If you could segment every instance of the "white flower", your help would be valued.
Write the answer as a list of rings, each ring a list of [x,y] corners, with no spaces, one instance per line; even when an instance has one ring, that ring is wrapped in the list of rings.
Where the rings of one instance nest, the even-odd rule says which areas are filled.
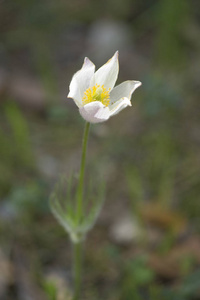
[[[86,57],[83,64],[82,68],[78,72],[74,74],[70,84],[68,97],[73,99],[78,107],[81,115],[87,121],[93,123],[97,123],[102,122],[108,120],[112,116],[118,113],[127,106],[131,106],[131,97],[136,88],[140,86],[142,82],[136,81],[126,81],[114,87],[116,81],[118,76],[119,67],[118,60],[118,50],[111,59],[105,64],[95,72],[95,65]]]

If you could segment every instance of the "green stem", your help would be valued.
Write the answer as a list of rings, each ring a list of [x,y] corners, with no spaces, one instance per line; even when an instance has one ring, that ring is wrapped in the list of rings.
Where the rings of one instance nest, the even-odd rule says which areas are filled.
[[[81,241],[77,243],[74,243],[73,245],[74,263],[73,268],[74,266],[74,291],[73,300],[79,300],[80,298],[81,283],[82,275],[82,243]]]
[[[76,218],[77,226],[80,226],[81,221],[83,214],[83,195],[85,166],[86,160],[86,155],[87,145],[89,133],[90,123],[86,121],[84,132],[82,146],[82,150],[81,165],[80,169],[79,182],[77,190],[76,209]],[[73,300],[78,300],[80,299],[80,295],[82,276],[82,240],[80,240],[75,243],[73,243],[73,251],[74,259],[73,263],[74,271],[74,291]]]
[[[85,169],[86,155],[87,145],[89,133],[90,123],[88,122],[86,122],[84,132],[82,146],[82,154],[80,172],[79,179],[79,183],[77,193],[77,202],[76,213],[77,223],[79,223],[82,217],[82,209],[83,195],[84,177]]]

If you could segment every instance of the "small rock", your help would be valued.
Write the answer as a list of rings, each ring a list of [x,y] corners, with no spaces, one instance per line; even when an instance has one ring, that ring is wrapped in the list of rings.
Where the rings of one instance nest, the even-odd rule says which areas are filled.
[[[45,279],[45,281],[54,285],[56,289],[57,293],[56,298],[58,300],[71,300],[72,298],[71,294],[71,290],[68,283],[67,284],[68,279],[66,275],[66,273],[59,271],[55,270],[51,270],[46,274]]]
[[[110,230],[110,237],[116,242],[120,244],[128,244],[134,241],[136,241],[141,237],[142,231],[137,222],[132,216],[128,215],[124,215],[114,223]]]

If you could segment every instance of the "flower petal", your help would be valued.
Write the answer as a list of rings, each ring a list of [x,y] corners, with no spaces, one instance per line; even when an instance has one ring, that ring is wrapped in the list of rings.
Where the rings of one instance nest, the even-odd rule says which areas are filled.
[[[84,106],[79,108],[79,111],[82,117],[87,121],[91,123],[98,123],[103,122],[109,119],[110,115],[110,113],[109,108],[103,105],[102,103],[98,101],[94,101],[85,105]]]
[[[91,86],[93,86],[97,84],[101,86],[104,85],[106,89],[110,89],[109,88],[112,90],[114,86],[117,79],[119,70],[118,55],[118,50],[111,59],[105,64],[96,71],[93,77],[91,82]]]
[[[122,98],[128,98],[130,101],[133,91],[134,93],[135,89],[141,85],[141,82],[137,81],[126,81],[117,86],[111,91],[110,95],[110,99],[111,105],[117,101]]]
[[[110,112],[110,116],[112,116],[118,113],[126,107],[129,106],[131,106],[131,103],[129,99],[125,97],[123,98],[122,98],[111,105],[109,106]]]
[[[82,106],[82,100],[85,90],[89,87],[91,79],[94,74],[95,69],[95,65],[86,57],[84,60],[83,66],[82,67],[79,71],[75,73],[71,81],[69,89],[70,90],[68,96],[66,97],[72,98],[74,98],[73,99],[78,107]]]

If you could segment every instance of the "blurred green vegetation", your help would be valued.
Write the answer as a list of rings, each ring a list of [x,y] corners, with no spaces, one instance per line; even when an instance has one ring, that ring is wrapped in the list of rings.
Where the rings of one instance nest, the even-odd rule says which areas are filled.
[[[55,221],[49,210],[48,198],[61,172],[68,176],[79,168],[81,140],[84,123],[70,100],[63,101],[66,97],[71,76],[80,67],[83,56],[89,52],[94,57],[89,40],[91,31],[99,21],[109,21],[120,26],[125,25],[129,33],[129,42],[120,53],[120,81],[134,78],[142,81],[143,85],[133,96],[133,109],[127,109],[104,124],[93,125],[90,136],[87,175],[96,167],[106,180],[107,198],[100,220],[86,244],[86,269],[83,299],[164,300],[197,300],[200,296],[200,276],[199,272],[200,258],[200,176],[199,135],[200,126],[199,115],[200,108],[199,99],[200,45],[199,40],[200,2],[196,0],[156,0],[143,1],[122,0],[46,1],[0,1],[0,219],[0,252],[5,253],[5,258],[0,257],[0,266],[8,261],[12,266],[11,277],[7,276],[0,286],[0,300],[28,300],[27,286],[35,299],[50,299],[63,300],[62,295],[67,293],[71,285],[70,265],[71,249],[64,231]],[[109,228],[127,211],[139,229],[139,239],[132,237],[127,244],[114,238]],[[27,81],[22,82],[19,90],[19,82],[14,89],[14,80],[22,77],[29,78],[32,89],[27,90]],[[23,284],[17,278],[21,276],[26,279]],[[35,81],[40,82],[35,93]],[[103,52],[107,45],[103,45],[99,52]],[[47,276],[53,271],[53,279]],[[35,99],[39,92],[39,101]],[[24,275],[24,269],[30,276]]]

